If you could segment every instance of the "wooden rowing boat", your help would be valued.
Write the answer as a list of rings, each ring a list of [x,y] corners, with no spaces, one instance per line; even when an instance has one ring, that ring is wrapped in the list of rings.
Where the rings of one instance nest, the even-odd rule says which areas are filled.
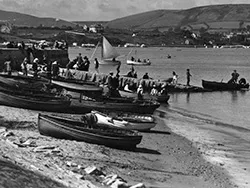
[[[96,84],[82,81],[82,82],[75,80],[56,80],[52,79],[51,82],[51,83],[55,85],[66,89],[67,90],[75,92],[79,92],[80,93],[88,91],[91,92],[102,92],[103,90],[104,89]]]
[[[62,111],[69,108],[71,102],[68,98],[64,97],[58,97],[46,95],[47,96],[42,95],[38,96],[31,93],[23,92],[17,92],[10,90],[5,89],[7,90],[2,89],[1,91],[0,89],[0,104],[3,105],[21,108],[46,111]]]
[[[81,100],[72,99],[71,102],[72,100],[71,106],[74,107],[83,108],[87,109],[100,111],[104,112],[117,111],[127,112],[145,114],[153,114],[154,112],[160,105],[161,104],[156,101],[147,100],[139,101],[132,98],[124,98],[126,97],[120,98],[95,98],[97,99],[86,97]]]
[[[230,91],[237,90],[248,89],[249,87],[249,83],[244,84],[232,83],[219,82],[213,81],[202,80],[202,84],[203,88],[215,91]]]
[[[35,89],[41,88],[45,85],[44,84],[48,83],[48,81],[47,79],[31,77],[29,76],[16,75],[12,75],[0,74],[0,83],[3,83],[11,87],[13,87],[20,88],[25,89],[23,88],[32,89],[36,88]]]
[[[141,143],[142,136],[136,132],[132,131],[100,126],[97,125],[95,121],[85,121],[87,122],[75,120],[68,118],[52,115],[39,114],[38,119],[38,129],[40,134],[57,138],[74,140],[87,142],[88,143],[103,145],[116,148],[127,149],[131,149],[135,148],[137,144]],[[95,116],[91,116],[90,119],[95,118]]]

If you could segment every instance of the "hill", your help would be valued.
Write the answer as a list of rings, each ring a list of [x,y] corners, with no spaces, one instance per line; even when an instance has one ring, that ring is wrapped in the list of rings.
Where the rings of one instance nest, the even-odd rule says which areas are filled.
[[[250,4],[228,4],[226,5],[215,5],[199,7],[183,10],[157,10],[133,15],[113,20],[107,23],[105,27],[116,29],[142,30],[148,30],[157,29],[161,31],[167,30],[170,28],[174,28],[178,27],[183,28],[185,27],[191,30],[198,30],[202,28],[208,30],[223,31],[223,30],[227,31],[233,29],[238,29],[250,25]]]
[[[51,18],[42,18],[25,14],[14,12],[12,12],[0,10],[0,21],[7,21],[12,24],[16,26],[29,26],[36,27],[42,25],[46,27],[50,27],[54,26],[55,27],[70,26],[72,27],[76,25],[74,23],[59,19]]]

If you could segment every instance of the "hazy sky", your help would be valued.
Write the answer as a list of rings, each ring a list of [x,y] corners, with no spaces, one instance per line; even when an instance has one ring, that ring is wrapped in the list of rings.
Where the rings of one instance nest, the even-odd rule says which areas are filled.
[[[162,9],[185,9],[194,7],[199,6],[209,5],[224,4],[250,4],[250,0],[0,0],[0,9],[2,10],[19,12],[28,14],[40,17],[49,17],[60,18],[65,20],[74,21],[96,21],[107,21],[126,16],[134,14],[153,10]]]

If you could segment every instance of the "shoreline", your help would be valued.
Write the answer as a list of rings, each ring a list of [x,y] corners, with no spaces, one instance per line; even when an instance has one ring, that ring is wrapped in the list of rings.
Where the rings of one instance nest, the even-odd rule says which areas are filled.
[[[1,147],[0,152],[0,161],[8,161],[22,167],[30,172],[37,173],[47,178],[51,178],[51,181],[54,186],[58,183],[66,187],[77,187],[87,185],[90,187],[101,187],[101,183],[93,177],[85,173],[83,169],[93,165],[107,174],[116,174],[126,180],[129,185],[134,185],[138,183],[143,183],[148,187],[202,187],[207,188],[216,187],[238,187],[230,181],[231,178],[225,170],[206,161],[198,149],[195,148],[192,142],[185,138],[174,133],[164,122],[156,111],[157,125],[151,131],[141,133],[143,137],[142,141],[134,151],[129,151],[114,149],[103,146],[81,142],[57,139],[40,135],[36,127],[37,113],[39,112],[8,107],[0,106],[1,114],[1,125],[7,128],[12,134],[6,137],[0,136]],[[39,146],[46,146],[51,149],[44,149],[40,151],[34,151]],[[18,185],[18,179],[8,179],[8,182]],[[22,145],[27,142],[31,144],[24,146]],[[47,184],[47,187],[54,187]],[[0,185],[3,180],[0,179]]]

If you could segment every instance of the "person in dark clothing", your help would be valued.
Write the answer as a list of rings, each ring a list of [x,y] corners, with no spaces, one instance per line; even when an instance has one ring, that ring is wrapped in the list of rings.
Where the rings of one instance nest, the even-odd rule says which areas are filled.
[[[59,73],[60,69],[59,71],[59,66],[57,61],[54,61],[52,64],[52,77],[57,78],[59,74]]]
[[[186,73],[187,79],[187,86],[190,86],[190,77],[192,77],[192,76],[189,69],[188,68]]]
[[[143,77],[143,79],[149,79],[148,73],[145,73]]]
[[[120,93],[119,92],[119,76],[120,78],[119,74],[115,74],[117,75],[113,78],[112,82],[113,82],[112,86],[113,84],[113,89],[111,95],[113,97],[121,97]]]
[[[38,62],[39,62],[38,58],[35,58],[32,65],[32,68],[34,72],[34,75],[32,76],[37,77],[38,71]]]
[[[113,78],[114,80],[113,76],[113,72],[110,72],[108,77],[107,80],[108,84],[107,82],[108,86],[108,91],[107,96],[110,97],[111,97],[114,92],[114,83]]]
[[[233,77],[227,82],[230,83],[237,83],[238,77],[240,76],[238,72],[237,74],[237,72],[235,69],[231,75]]]
[[[94,63],[95,61],[95,69],[97,73],[99,73],[99,69],[98,71],[99,67],[99,63],[97,58],[96,57]]]
[[[89,71],[90,62],[88,58],[87,57],[86,55],[84,58],[84,71]]]

